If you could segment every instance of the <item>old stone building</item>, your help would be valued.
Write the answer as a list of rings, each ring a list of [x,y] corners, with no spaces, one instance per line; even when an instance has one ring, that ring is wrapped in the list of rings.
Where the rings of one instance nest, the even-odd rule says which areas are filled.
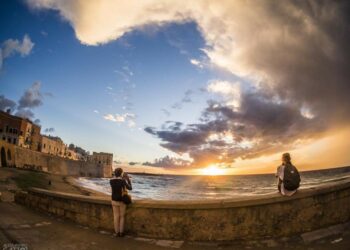
[[[41,137],[40,148],[40,152],[58,156],[63,157],[67,157],[67,147],[64,143],[61,138],[52,136],[42,135]]]
[[[78,159],[77,155],[75,151],[68,148],[67,149],[66,158],[73,160],[78,160]]]
[[[71,149],[65,144],[61,138],[52,136],[40,135],[41,127],[28,119],[16,116],[11,114],[10,109],[6,112],[0,111],[0,160],[1,166],[11,166],[35,170],[44,171],[67,175],[76,175],[94,177],[110,177],[112,173],[113,154],[105,153],[98,153],[94,152],[93,155],[79,147],[73,145]]]
[[[76,160],[72,160],[65,158],[46,153],[40,152],[17,146],[0,140],[0,167],[14,167],[24,169],[47,172],[60,175],[78,176],[95,177],[103,177],[107,178],[112,176],[111,167],[103,164],[98,164],[91,162]]]
[[[33,150],[39,150],[40,143],[41,137],[40,133],[41,127],[30,120],[29,119],[11,115],[10,110],[6,112],[0,111],[0,139],[8,143],[12,144]]]
[[[99,164],[112,165],[113,159],[113,154],[109,153],[99,152],[101,153],[93,152],[93,154],[89,157],[89,161]]]
[[[88,157],[88,162],[91,162],[100,166],[103,167],[104,171],[103,175],[106,176],[112,176],[112,172],[113,166],[112,168],[113,162],[113,154],[109,153],[99,152],[100,153],[94,152],[93,153],[93,154]]]

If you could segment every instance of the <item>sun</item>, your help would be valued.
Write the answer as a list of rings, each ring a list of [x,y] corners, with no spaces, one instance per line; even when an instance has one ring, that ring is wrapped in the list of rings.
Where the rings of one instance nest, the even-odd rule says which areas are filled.
[[[211,165],[205,168],[203,168],[199,170],[200,174],[205,175],[224,175],[226,171],[224,171],[226,170],[215,165]]]

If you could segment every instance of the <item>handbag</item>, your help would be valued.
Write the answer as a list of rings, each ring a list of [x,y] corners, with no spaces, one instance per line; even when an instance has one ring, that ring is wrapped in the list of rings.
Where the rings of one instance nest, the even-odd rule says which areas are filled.
[[[122,191],[122,202],[127,205],[131,204],[132,202],[132,200],[131,195],[129,195],[127,190],[125,189],[127,188],[123,188]]]

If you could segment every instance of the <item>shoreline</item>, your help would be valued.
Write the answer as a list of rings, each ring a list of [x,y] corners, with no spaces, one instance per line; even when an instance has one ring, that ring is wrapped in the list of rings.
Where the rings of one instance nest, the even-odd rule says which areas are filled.
[[[77,179],[80,177],[66,176],[66,178],[65,179],[68,184],[71,185],[76,188],[83,193],[87,193],[84,195],[91,196],[109,196],[109,195],[99,191],[89,188],[86,187],[80,184]]]
[[[29,170],[13,168],[0,168],[0,192],[5,200],[12,199],[14,192],[18,190],[23,189],[23,187],[19,186],[18,179],[26,179],[33,176],[40,180],[45,185],[41,186],[32,185],[28,187],[34,187],[41,188],[52,191],[62,192],[87,196],[106,197],[110,197],[110,195],[98,190],[88,187],[83,184],[79,182],[78,177],[74,176],[68,176],[52,174],[53,173],[40,172]],[[226,198],[229,199],[233,198],[240,199],[245,199],[255,197],[261,197],[267,194],[253,194],[251,195],[245,195],[234,197]],[[317,185],[319,186],[330,183],[337,182],[348,178],[350,177],[343,177],[337,180],[328,181],[325,183]],[[164,199],[140,198],[134,198],[140,200],[151,200],[164,201]],[[184,200],[180,199],[171,199],[174,201],[183,201],[194,200],[192,199]],[[310,187],[306,188],[300,188],[304,190],[309,188],[313,189],[315,187]],[[214,201],[217,199],[209,199]]]
[[[0,200],[5,201],[13,201],[14,197],[14,193],[21,190],[27,190],[28,188],[35,187],[40,188],[51,191],[63,192],[73,194],[88,196],[108,197],[108,195],[98,191],[81,186],[77,181],[77,178],[73,176],[68,176],[60,175],[44,172],[35,171],[31,170],[14,168],[0,167]]]
[[[136,194],[130,193],[133,197],[134,200],[153,201],[158,201],[160,202],[167,201],[186,202],[196,200],[206,201],[228,200],[235,199],[239,200],[243,200],[259,198],[267,196],[273,194],[278,193],[277,186],[268,190],[264,192],[255,192],[253,189],[251,193],[230,193],[230,195],[227,193],[222,193],[218,192],[218,196],[221,198],[205,197],[201,195],[194,197],[193,193],[189,194],[182,194],[185,196],[179,197],[174,196],[170,197],[166,197],[160,193],[160,197],[156,196],[152,197],[141,195],[137,193]],[[95,181],[96,178],[90,178],[84,177],[82,181],[77,181],[78,178],[72,177],[74,178],[70,178],[71,184],[75,186],[81,190],[88,192],[90,196],[111,196],[103,191],[109,191],[105,189],[106,183],[100,184],[99,180]],[[316,189],[320,187],[334,183],[338,183],[346,180],[350,180],[350,175],[341,176],[334,179],[330,179],[317,183],[305,183],[300,186],[299,191],[305,192],[304,191]]]

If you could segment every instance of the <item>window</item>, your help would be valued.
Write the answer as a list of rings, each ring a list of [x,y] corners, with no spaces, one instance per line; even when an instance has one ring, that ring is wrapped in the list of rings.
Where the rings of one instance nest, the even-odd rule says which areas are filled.
[[[9,130],[9,133],[13,133],[13,129],[11,127]]]
[[[43,148],[46,148],[46,144],[45,145],[44,143]]]
[[[2,127],[1,129],[0,127],[0,133],[4,132],[3,131]]]
[[[8,137],[8,143],[11,143],[11,139],[12,138]]]
[[[5,141],[6,141],[6,137],[4,135],[2,139]]]
[[[9,129],[8,125],[6,125],[6,133],[7,133]]]
[[[16,144],[17,141],[15,137],[13,140],[13,144]]]

